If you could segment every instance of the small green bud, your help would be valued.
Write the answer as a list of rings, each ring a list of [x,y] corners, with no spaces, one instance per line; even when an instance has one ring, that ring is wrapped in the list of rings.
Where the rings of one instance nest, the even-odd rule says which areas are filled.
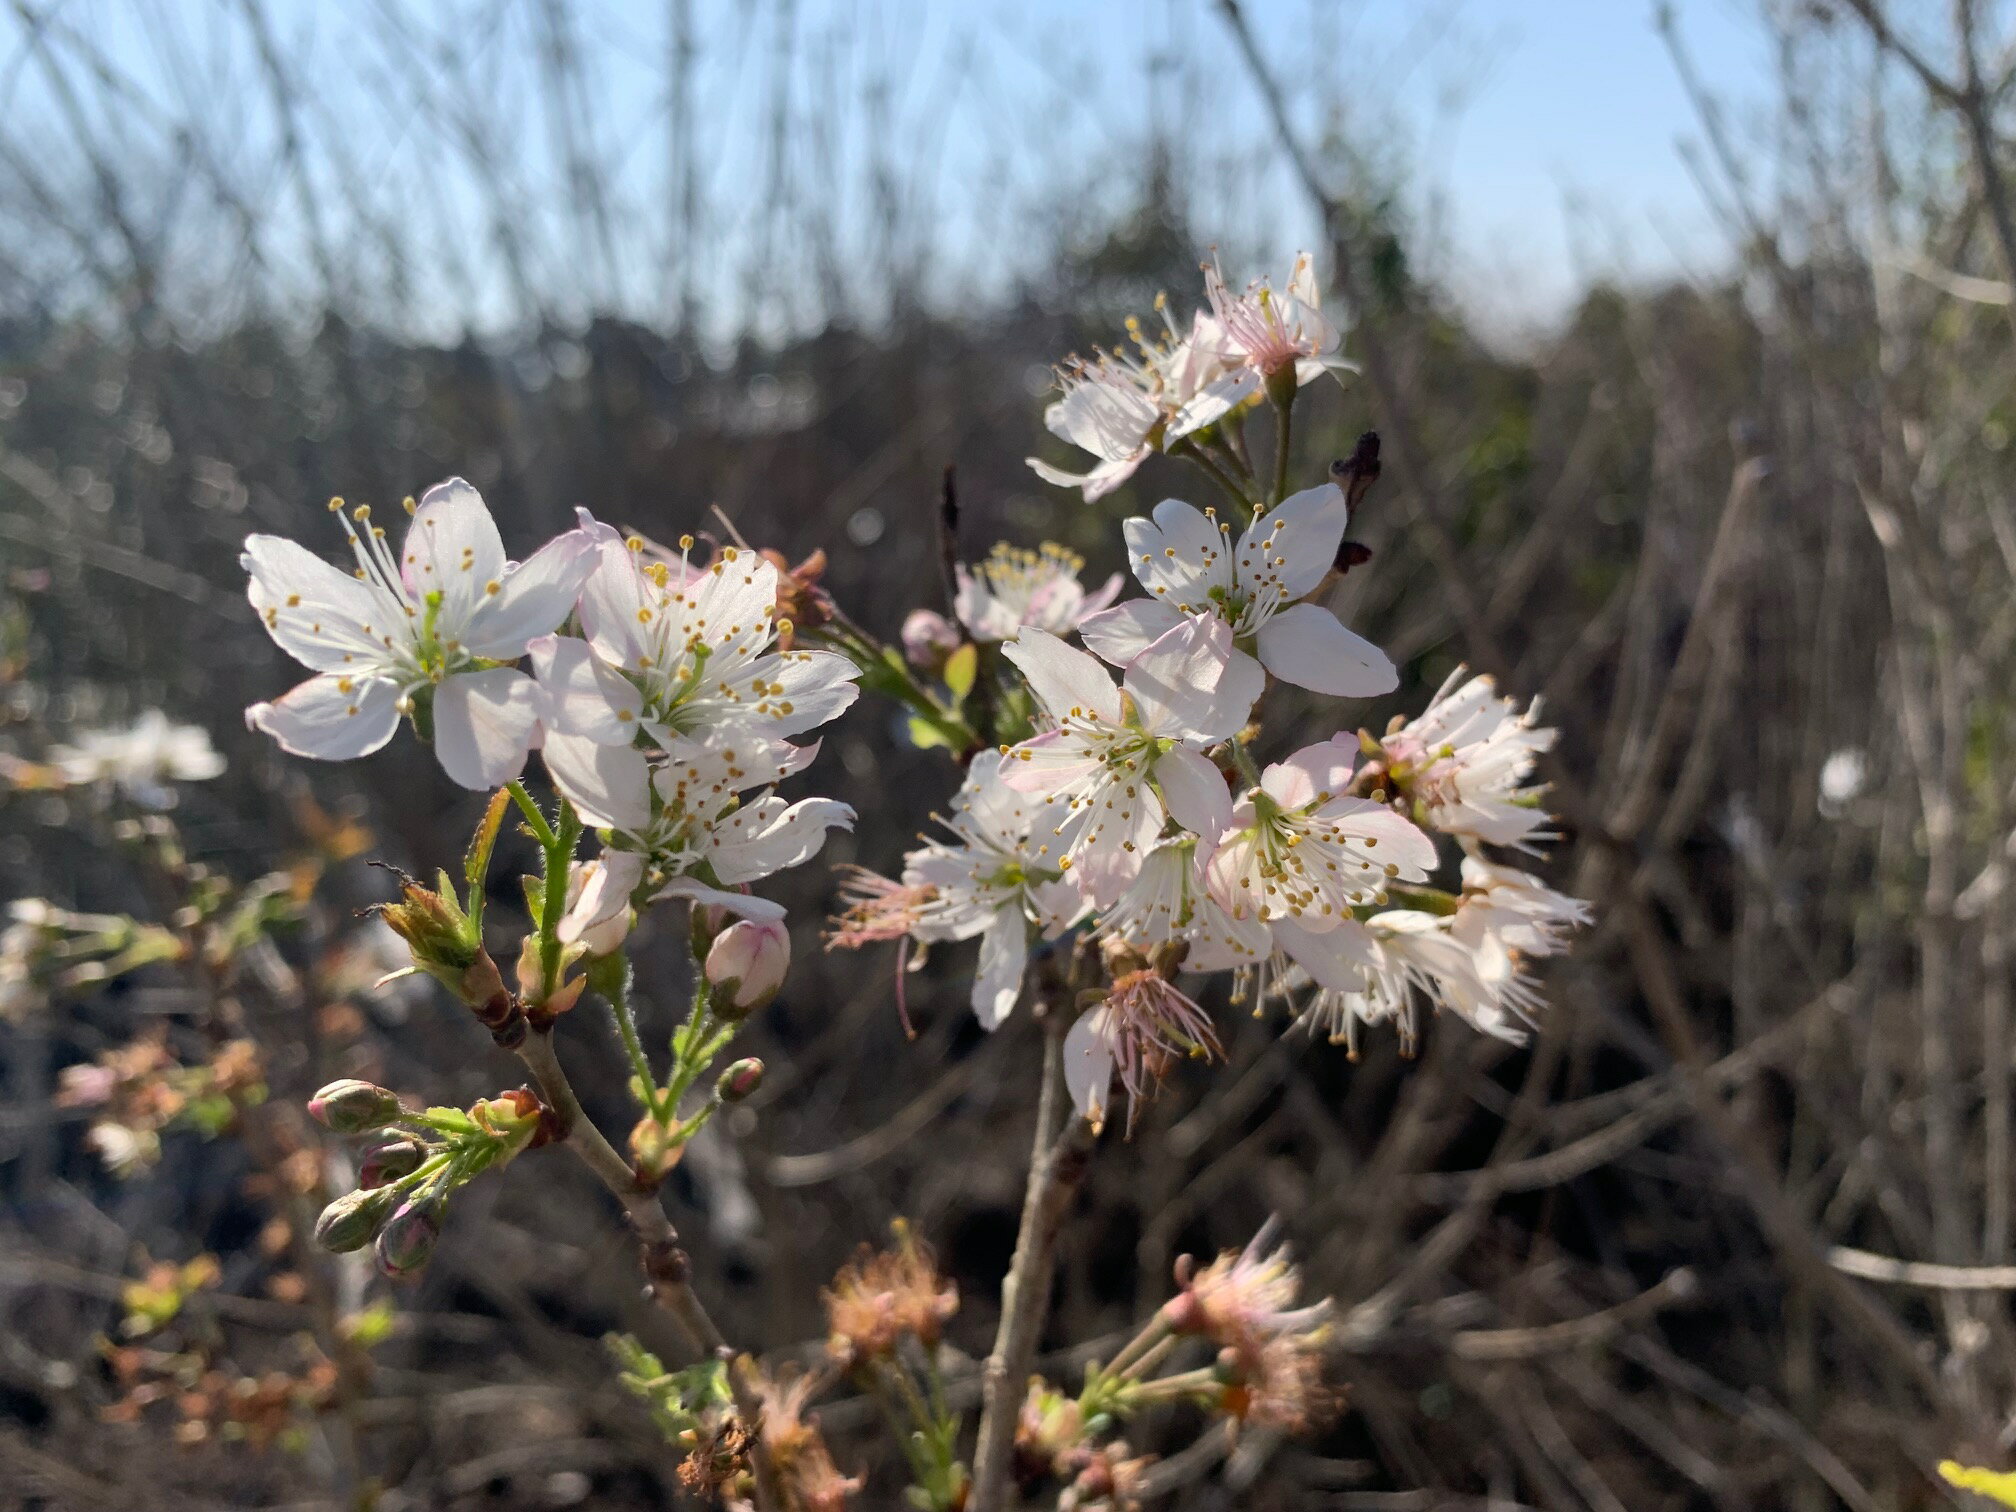
[[[377,1190],[358,1190],[347,1193],[328,1204],[318,1218],[314,1233],[316,1244],[333,1253],[348,1253],[362,1248],[372,1241],[386,1221],[396,1201],[396,1193]]]
[[[339,1134],[358,1134],[383,1127],[400,1116],[401,1108],[397,1096],[387,1089],[358,1079],[343,1079],[324,1086],[306,1105],[310,1115],[326,1127]]]

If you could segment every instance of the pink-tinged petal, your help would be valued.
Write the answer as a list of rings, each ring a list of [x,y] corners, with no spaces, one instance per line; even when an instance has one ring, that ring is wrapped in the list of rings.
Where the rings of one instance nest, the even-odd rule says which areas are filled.
[[[1217,612],[1212,590],[1231,590],[1234,581],[1229,540],[1215,518],[1182,501],[1168,498],[1156,506],[1152,519],[1136,516],[1122,522],[1130,569],[1151,596],[1186,615]]]
[[[983,1029],[995,1030],[1015,1008],[1021,994],[1027,959],[1027,924],[1019,901],[1002,907],[990,921],[982,937],[971,996],[972,1007]]]
[[[512,661],[525,653],[527,641],[555,630],[572,612],[590,574],[596,569],[600,557],[594,538],[577,529],[551,540],[523,564],[507,568],[494,593],[484,584],[484,598],[463,633],[463,644],[478,657]]]
[[[1091,1123],[1100,1124],[1105,1120],[1114,1064],[1111,1048],[1103,1030],[1110,1010],[1102,1006],[1080,1017],[1067,1033],[1062,1050],[1066,1087],[1079,1114]]]
[[[1111,677],[1094,657],[1035,627],[1024,627],[1014,639],[1003,643],[1003,654],[1023,672],[1032,691],[1053,720],[1061,722],[1075,714],[1117,724],[1121,717],[1121,700]]]
[[[631,895],[643,877],[644,857],[633,852],[604,849],[594,864],[576,869],[587,876],[556,930],[558,939],[569,945],[587,937],[593,939],[598,932],[613,933],[607,928],[627,915]]]
[[[708,839],[707,852],[715,874],[722,882],[739,885],[803,863],[819,852],[832,828],[851,829],[856,814],[848,805],[829,798],[808,798],[789,805],[774,795],[766,795],[730,814],[715,826]]]
[[[1172,418],[1165,433],[1169,440],[1176,440],[1216,422],[1238,406],[1261,391],[1263,377],[1254,369],[1243,367],[1212,381],[1180,408]]]
[[[448,776],[463,786],[480,790],[495,788],[520,775],[533,742],[543,701],[536,684],[525,674],[509,667],[453,675],[435,689],[433,716],[435,752]]]
[[[650,824],[649,771],[645,756],[633,747],[608,745],[581,735],[547,731],[541,753],[552,783],[573,805],[589,827],[641,834]]]
[[[476,488],[458,477],[433,486],[424,494],[409,525],[400,557],[401,575],[410,594],[421,603],[434,591],[443,594],[439,622],[445,636],[458,638],[486,596],[489,583],[503,581],[507,558],[494,521]]]
[[[1421,881],[1440,864],[1435,841],[1415,823],[1388,807],[1364,798],[1338,797],[1314,810],[1316,818],[1342,827],[1352,835],[1376,840],[1379,860],[1397,869],[1397,881]]]
[[[1079,634],[1087,648],[1110,664],[1124,669],[1155,640],[1183,623],[1184,617],[1176,608],[1158,599],[1144,597],[1087,616],[1079,624]]]
[[[1398,685],[1397,671],[1385,653],[1369,641],[1345,628],[1330,611],[1312,603],[1295,604],[1264,624],[1256,635],[1260,662],[1280,679],[1321,693],[1345,697],[1372,697],[1393,691]]]
[[[245,712],[248,726],[272,737],[289,754],[323,760],[346,760],[363,756],[382,748],[398,729],[400,686],[389,679],[365,679],[325,673],[301,683],[277,700],[253,705]]]
[[[1153,770],[1168,811],[1179,825],[1213,843],[1232,825],[1233,802],[1225,778],[1211,761],[1195,751],[1179,747],[1157,757]]]
[[[1295,811],[1321,799],[1325,802],[1346,792],[1353,776],[1358,749],[1356,738],[1341,732],[1330,739],[1304,747],[1282,761],[1269,766],[1262,774],[1262,789],[1281,806]]]
[[[1114,782],[1101,789],[1079,810],[1076,830],[1070,837],[1072,866],[1068,877],[1100,907],[1113,904],[1141,872],[1147,853],[1163,829],[1165,814],[1160,800],[1144,782]]]
[[[1315,590],[1334,566],[1348,520],[1348,505],[1343,488],[1328,482],[1293,495],[1252,523],[1242,535],[1238,546],[1236,572],[1238,585],[1250,597],[1269,588],[1278,592],[1282,604],[1302,599]]]
[[[1115,602],[1123,588],[1125,580],[1124,575],[1116,572],[1111,574],[1098,590],[1084,596],[1078,607],[1077,613],[1080,619],[1090,614],[1102,611]]]
[[[1033,457],[1024,459],[1042,480],[1057,486],[1080,488],[1085,503],[1093,503],[1111,493],[1131,477],[1148,455],[1148,449],[1144,447],[1121,459],[1101,462],[1085,474],[1073,474]]]
[[[743,917],[761,922],[780,921],[787,917],[787,911],[781,904],[742,892],[712,887],[693,878],[682,877],[674,879],[654,895],[655,899],[687,898],[696,906],[716,906]]]
[[[239,561],[249,575],[247,595],[273,640],[288,654],[313,670],[331,672],[360,671],[377,664],[387,651],[379,636],[390,628],[383,623],[391,606],[360,580],[322,560],[293,541],[270,535],[249,535]]]
[[[766,733],[781,737],[802,733],[834,719],[852,705],[859,696],[858,669],[847,657],[824,650],[802,650],[765,655],[751,665],[751,674],[773,690],[760,701],[763,709],[762,725]],[[788,703],[789,713],[781,711]]]
[[[584,737],[608,746],[632,744],[640,726],[641,699],[634,686],[599,660],[584,640],[547,634],[528,643],[535,675],[545,701],[541,717],[549,731]]]
[[[1378,950],[1365,926],[1355,919],[1339,920],[1331,930],[1316,932],[1291,919],[1276,919],[1271,926],[1275,942],[1322,988],[1350,992],[1364,989],[1368,969],[1378,964]]]
[[[1159,736],[1211,743],[1231,737],[1245,725],[1265,685],[1265,673],[1252,657],[1234,647],[1230,626],[1213,615],[1198,615],[1157,639],[1134,660],[1125,673],[1124,686],[1136,706],[1142,727]]]

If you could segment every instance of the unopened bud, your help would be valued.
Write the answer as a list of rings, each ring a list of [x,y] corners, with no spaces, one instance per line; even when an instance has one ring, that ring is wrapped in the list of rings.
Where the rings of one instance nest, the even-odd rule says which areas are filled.
[[[744,1058],[731,1063],[721,1074],[716,1083],[716,1094],[724,1103],[738,1103],[750,1097],[760,1088],[764,1073],[763,1063],[757,1058]]]
[[[636,1124],[630,1134],[629,1143],[635,1170],[641,1181],[651,1185],[661,1181],[677,1164],[683,1155],[685,1145],[681,1126],[676,1120],[666,1123],[647,1115]]]
[[[905,620],[901,630],[901,639],[905,658],[916,669],[934,678],[942,673],[950,657],[963,644],[963,637],[957,627],[935,610],[921,608],[913,611]]]
[[[365,1189],[378,1188],[411,1174],[428,1158],[428,1147],[413,1138],[396,1138],[378,1144],[365,1153],[360,1167],[359,1186]]]
[[[742,1018],[773,1001],[780,989],[790,962],[790,936],[782,921],[741,919],[716,936],[705,958],[704,976],[713,989],[712,1007],[718,1015],[730,1021]]]
[[[431,1257],[440,1234],[439,1203],[429,1200],[402,1202],[391,1214],[377,1234],[375,1256],[378,1267],[386,1275],[394,1278],[412,1274],[423,1268]]]
[[[386,1221],[397,1199],[391,1191],[358,1190],[347,1193],[328,1204],[318,1218],[314,1232],[315,1243],[332,1253],[348,1253],[362,1248],[372,1241]]]
[[[363,1133],[383,1127],[396,1119],[402,1111],[397,1096],[387,1089],[362,1080],[344,1079],[326,1085],[306,1104],[310,1115],[326,1127],[339,1134]]]

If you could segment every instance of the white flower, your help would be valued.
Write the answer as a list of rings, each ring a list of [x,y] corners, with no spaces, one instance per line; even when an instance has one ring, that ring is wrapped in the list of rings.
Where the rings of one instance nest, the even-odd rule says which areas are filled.
[[[597,858],[574,866],[570,872],[566,910],[555,933],[563,944],[582,943],[591,956],[607,956],[620,948],[632,927],[631,895],[643,878],[644,857],[632,852],[608,849]]]
[[[1205,869],[1212,893],[1234,919],[1260,918],[1295,929],[1324,934],[1351,917],[1353,907],[1384,900],[1388,881],[1422,882],[1438,861],[1434,843],[1418,827],[1383,804],[1348,795],[1356,746],[1351,737],[1340,735],[1302,749],[1263,771],[1260,785],[1244,794]]]
[[[1186,430],[1208,424],[1262,390],[1268,376],[1292,369],[1298,384],[1309,384],[1326,373],[1354,372],[1355,366],[1336,354],[1341,334],[1323,315],[1312,259],[1304,252],[1297,257],[1284,292],[1276,293],[1265,280],[1253,281],[1242,295],[1231,295],[1215,259],[1204,269],[1206,294],[1222,338],[1221,355],[1230,371],[1204,387],[1183,409],[1176,423]]]
[[[201,727],[171,723],[160,710],[149,710],[128,727],[83,731],[72,744],[54,746],[49,755],[67,784],[112,783],[137,803],[157,810],[172,807],[176,800],[173,783],[213,779],[225,770],[225,762]]]
[[[1818,810],[1824,818],[1837,819],[1846,811],[1847,806],[1865,790],[1868,774],[1868,763],[1865,753],[1860,748],[1848,747],[1832,752],[1824,761],[1819,774]]]
[[[831,828],[852,828],[853,809],[835,800],[818,796],[790,803],[768,790],[746,801],[741,795],[753,788],[765,788],[809,763],[817,751],[745,735],[701,741],[673,738],[655,765],[636,747],[603,744],[587,736],[549,733],[542,752],[549,776],[589,825],[615,833],[614,853],[631,852],[644,858],[641,874],[653,898],[683,896],[754,918],[782,918],[782,906],[730,890],[802,863],[820,851]],[[610,886],[625,879],[612,852],[604,851]]]
[[[1179,943],[1187,947],[1182,964],[1188,970],[1207,972],[1253,965],[1266,959],[1273,945],[1267,925],[1256,918],[1234,920],[1201,883],[1197,837],[1185,834],[1158,841],[1149,851],[1136,878],[1100,916],[1097,933],[1126,945],[1148,958],[1162,947]]]
[[[1042,806],[1001,781],[1002,754],[990,751],[975,756],[945,825],[952,842],[933,840],[907,856],[902,883],[916,901],[910,911],[909,934],[921,942],[982,939],[971,995],[972,1008],[985,1029],[995,1029],[1013,1009],[1020,996],[1027,961],[1029,928],[1033,924],[1048,938],[1060,933],[1083,908],[1077,891],[1063,882],[1052,840],[1053,820],[1040,814]]]
[[[1421,715],[1384,736],[1381,743],[1392,782],[1413,801],[1428,823],[1444,833],[1472,836],[1487,843],[1531,850],[1532,843],[1552,837],[1543,831],[1551,819],[1537,804],[1543,788],[1526,786],[1536,754],[1552,747],[1556,731],[1536,725],[1538,700],[1522,715],[1511,700],[1499,697],[1490,676],[1478,676],[1463,682],[1465,668],[1457,668]]]
[[[1023,673],[1053,728],[1011,749],[1002,779],[1019,791],[1056,798],[1067,806],[1067,816],[1056,833],[1064,851],[1059,864],[1095,903],[1111,903],[1135,879],[1167,816],[1194,833],[1213,838],[1229,820],[1231,805],[1225,781],[1200,749],[1230,737],[1244,725],[1264,682],[1251,659],[1234,659],[1229,626],[1213,616],[1188,619],[1145,648],[1127,668],[1120,688],[1096,659],[1037,629],[1025,629],[1002,649]]]
[[[565,638],[535,655],[540,679],[554,703],[548,720],[556,730],[610,745],[628,745],[640,724],[660,740],[747,735],[770,741],[798,734],[831,720],[855,701],[857,669],[844,657],[827,651],[776,651],[778,569],[755,553],[728,546],[707,567],[692,567],[683,557],[693,542],[685,537],[679,560],[648,563],[641,559],[641,541],[626,542],[607,526],[585,519],[595,563],[581,594],[580,617],[588,645]]]
[[[1157,298],[1167,334],[1152,342],[1144,337],[1139,320],[1128,320],[1135,353],[1099,353],[1091,362],[1075,362],[1062,373],[1063,397],[1046,408],[1045,424],[1054,434],[1094,454],[1100,460],[1088,474],[1071,474],[1033,457],[1026,460],[1036,474],[1055,485],[1079,487],[1088,504],[1113,491],[1154,451],[1218,419],[1244,396],[1203,399],[1242,370],[1215,318],[1198,312],[1188,335],[1179,335],[1164,300]]]
[[[1466,854],[1462,864],[1463,895],[1449,927],[1451,938],[1470,951],[1474,971],[1504,1005],[1529,1020],[1545,1005],[1539,989],[1523,969],[1524,959],[1554,955],[1565,949],[1568,931],[1588,923],[1593,915],[1588,903],[1553,890],[1527,873]]]
[[[1349,921],[1340,932],[1352,934],[1362,955],[1362,982],[1357,986],[1332,987],[1322,983],[1304,1010],[1303,1021],[1313,1030],[1325,1030],[1333,1040],[1355,1044],[1356,1025],[1397,1021],[1404,1045],[1411,1048],[1415,1035],[1415,1002],[1424,998],[1434,1008],[1449,1008],[1480,1031],[1518,1044],[1526,1038],[1523,1007],[1481,976],[1473,952],[1451,935],[1449,917],[1405,909],[1378,913],[1361,923]]]
[[[1349,515],[1343,489],[1327,483],[1294,495],[1253,521],[1233,547],[1230,530],[1215,514],[1172,499],[1157,505],[1152,519],[1132,516],[1123,525],[1131,568],[1151,598],[1126,602],[1085,619],[1079,629],[1087,647],[1123,668],[1148,644],[1190,616],[1213,615],[1227,623],[1238,646],[1252,648],[1266,669],[1287,682],[1336,696],[1367,697],[1390,692],[1399,681],[1392,663],[1375,645],[1345,628],[1329,610],[1302,601],[1319,587],[1333,568]],[[1234,658],[1249,662],[1247,650],[1239,649]]]
[[[531,679],[506,664],[524,655],[528,642],[551,631],[570,613],[592,562],[589,539],[577,529],[550,542],[523,564],[508,563],[495,525],[476,490],[458,478],[429,489],[414,515],[397,559],[364,507],[355,512],[361,535],[335,502],[359,566],[349,577],[292,541],[268,535],[249,536],[240,562],[250,574],[248,597],[278,645],[318,674],[275,701],[251,706],[246,720],[293,754],[336,761],[370,754],[392,738],[402,713],[415,711],[415,695],[430,689],[435,752],[451,778],[468,787],[487,789],[516,776],[537,733],[541,698]]]
[[[1055,543],[1046,543],[1036,552],[1000,543],[975,571],[962,564],[956,566],[957,588],[954,607],[960,621],[977,641],[1001,641],[1011,638],[1026,624],[1060,636],[1071,633],[1087,616],[1105,609],[1118,596],[1122,580],[1117,572],[1094,594],[1087,595],[1077,578],[1085,563],[1080,555]]]

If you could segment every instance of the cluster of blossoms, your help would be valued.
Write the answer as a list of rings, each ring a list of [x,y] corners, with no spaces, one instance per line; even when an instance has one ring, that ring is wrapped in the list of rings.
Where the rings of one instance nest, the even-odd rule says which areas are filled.
[[[430,489],[418,503],[397,556],[365,505],[350,513],[333,501],[358,565],[347,575],[289,540],[255,534],[245,544],[250,599],[276,643],[317,674],[276,701],[251,707],[247,721],[295,754],[324,759],[359,758],[387,744],[404,718],[431,741],[447,775],[469,788],[490,789],[519,778],[531,749],[540,749],[550,778],[587,824],[605,832],[603,857],[578,880],[565,938],[612,950],[620,941],[633,901],[683,895],[754,918],[782,918],[781,908],[744,892],[746,885],[811,858],[832,828],[851,826],[852,810],[824,797],[788,803],[770,790],[817,753],[788,741],[842,713],[856,697],[854,665],[834,652],[779,647],[792,628],[776,611],[786,576],[765,556],[730,546],[695,564],[690,536],[673,559],[648,559],[643,544],[579,511],[579,523],[520,563],[507,562],[498,530],[475,488],[456,478]]]
[[[847,947],[896,938],[921,945],[981,938],[971,1004],[985,1027],[997,1027],[1021,997],[1031,946],[1077,927],[1101,939],[1109,982],[1069,1031],[1064,1069],[1076,1106],[1095,1123],[1104,1119],[1116,1080],[1134,1108],[1173,1059],[1218,1051],[1209,1015],[1173,980],[1178,973],[1236,972],[1240,996],[1288,998],[1304,1023],[1355,1045],[1359,1025],[1392,1021],[1411,1044],[1418,1003],[1449,1008],[1482,1031],[1517,1041],[1541,1003],[1525,962],[1557,951],[1586,906],[1487,856],[1487,845],[1530,849],[1547,834],[1532,765],[1554,736],[1481,677],[1453,676],[1417,719],[1395,721],[1383,737],[1344,731],[1257,768],[1255,712],[1272,680],[1352,699],[1392,692],[1399,679],[1390,661],[1315,600],[1342,560],[1350,499],[1332,481],[1260,508],[1242,530],[1176,499],[1123,524],[1129,564],[1145,595],[1080,615],[1077,587],[986,599],[989,632],[1022,615],[999,649],[1026,687],[1036,729],[1024,739],[973,757],[939,838],[910,853],[900,878],[857,876],[833,938]],[[1461,844],[1461,892],[1429,886],[1443,860],[1436,834]]]

